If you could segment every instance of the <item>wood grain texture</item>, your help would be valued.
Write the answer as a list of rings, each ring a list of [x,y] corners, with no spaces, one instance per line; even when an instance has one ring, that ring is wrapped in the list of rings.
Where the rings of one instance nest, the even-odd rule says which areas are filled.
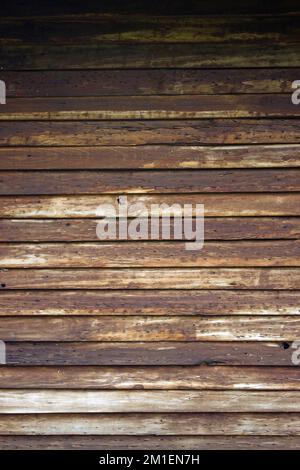
[[[202,250],[187,250],[185,242],[171,242],[167,241],[159,242],[134,241],[124,242],[68,243],[10,244],[0,243],[0,268],[86,268],[109,267],[113,268],[130,267],[154,267],[158,268],[169,267],[269,267],[273,266],[300,267],[300,240],[278,240],[266,241],[260,240],[258,241],[227,241],[217,242],[205,241]]]
[[[153,145],[145,145],[128,147],[122,146],[104,147],[23,147],[12,148],[10,147],[0,148],[0,170],[117,170],[187,169],[232,168],[279,168],[300,167],[300,146],[296,144],[276,145],[222,146],[213,147],[209,146]]]
[[[166,268],[132,269],[121,268],[117,269],[102,268],[86,269],[1,269],[0,274],[0,289],[7,289],[113,289],[238,289],[251,289],[264,290],[269,289],[300,290],[300,268],[294,268],[202,268],[175,268],[171,270]]]
[[[289,68],[269,69],[217,69],[213,70],[205,69],[156,69],[146,70],[142,69],[136,70],[97,70],[25,71],[11,72],[0,70],[0,79],[4,80],[7,86],[7,97],[42,97],[109,96],[156,95],[188,95],[209,94],[214,95],[236,93],[286,93],[290,94],[295,76],[299,76],[300,70],[296,68]]]
[[[192,449],[207,450],[300,450],[300,436],[274,436],[270,437],[258,436],[164,436],[107,436],[103,435],[99,436],[86,435],[76,436],[41,436],[17,435],[4,436],[0,436],[0,445],[2,450],[146,450],[164,450],[167,448],[171,450],[188,450]]]
[[[300,328],[300,318],[296,316],[242,316],[226,317],[222,316],[204,317],[186,316],[158,317],[148,316],[114,317],[110,316],[96,317],[9,317],[2,318],[0,329],[0,336],[3,341],[129,341],[288,341],[294,341],[298,339],[297,332]]]
[[[300,391],[203,391],[175,391],[171,390],[163,391],[156,390],[140,391],[86,391],[70,390],[66,391],[58,390],[38,390],[32,391],[11,389],[13,390],[0,390],[0,414],[25,413],[29,415],[37,413],[60,413],[64,414],[73,413],[152,413],[164,413],[171,412],[176,409],[176,412],[193,413],[203,412],[207,413],[240,412],[299,412],[300,406],[299,399]]]
[[[96,232],[97,223],[99,219],[44,219],[40,220],[30,219],[0,219],[0,242],[92,242],[99,241]],[[234,217],[236,218],[228,217],[213,218],[206,217],[204,225],[204,237],[206,241],[211,240],[247,240],[280,239],[300,239],[300,217]],[[181,239],[174,230],[174,219],[170,219],[170,240],[186,239],[184,232]],[[154,234],[152,240],[162,240],[162,233]],[[116,233],[119,233],[119,224],[116,220]],[[195,220],[190,222],[194,224]]]
[[[68,2],[63,7],[56,0],[33,6],[17,1],[17,6],[3,5],[0,32],[0,78],[7,84],[7,103],[0,110],[0,337],[6,344],[6,365],[0,365],[0,448],[191,449],[300,449],[300,368],[295,366],[295,340],[299,339],[300,251],[299,108],[291,103],[292,83],[300,72],[299,5],[293,0],[268,4],[254,0],[249,7],[235,0],[192,2],[184,9],[180,2],[135,2]],[[147,217],[151,204],[179,204],[172,215],[179,216],[178,207],[187,204],[204,204],[206,220],[204,249],[190,252],[178,238],[133,241],[96,239],[96,225],[100,218],[112,216],[126,195],[130,208],[129,217]],[[156,206],[154,215],[169,216],[167,208]]]
[[[0,389],[33,389],[80,389],[84,391],[88,389],[121,390],[226,390],[273,390],[284,391],[289,390],[300,391],[300,372],[299,367],[268,367],[264,366],[256,367],[250,366],[244,367],[234,366],[203,366],[159,366],[135,367],[121,366],[117,367],[85,366],[45,367],[37,366],[33,367],[7,366],[0,367]]]
[[[160,435],[178,435],[178,429],[182,434],[191,435],[261,435],[298,436],[300,432],[300,413],[165,413],[161,414],[157,413],[140,413],[121,414],[117,413],[112,416],[104,413],[88,414],[55,414],[51,415],[39,414],[27,415],[23,414],[11,415],[0,415],[0,435],[79,435],[83,434],[102,435],[143,435],[147,434]]]
[[[151,96],[109,97],[97,97],[25,98],[10,98],[5,108],[0,110],[0,121],[35,120],[58,121],[65,120],[89,120],[152,119],[192,119],[215,118],[270,118],[300,117],[300,109],[292,103],[290,94],[261,94],[235,95],[204,95],[198,96],[192,95],[164,97],[160,96]]]
[[[300,216],[300,193],[254,194],[202,194],[136,195],[131,194],[127,195],[127,203],[131,206],[128,212],[128,217],[147,217],[151,209],[154,216],[166,216],[170,212],[165,210],[163,204],[174,205],[173,217],[182,216],[182,210],[176,211],[176,205],[193,204],[193,215],[197,215],[195,211],[196,203],[205,205],[205,217],[223,217],[280,216]],[[60,219],[77,217],[84,218],[107,217],[115,216],[119,206],[119,196],[107,195],[73,195],[68,196],[20,196],[0,197],[0,218],[31,218],[35,219],[54,218]]]
[[[32,366],[147,366],[147,371],[149,366],[217,366],[289,366],[292,374],[293,369],[291,342],[248,342],[244,341],[236,342],[161,342],[76,342],[6,342],[7,365],[22,366]],[[192,384],[192,377],[189,378]]]
[[[280,291],[272,290],[268,291],[208,290],[157,290],[151,291],[127,290],[109,291],[83,290],[79,293],[75,290],[52,291],[44,290],[20,291],[0,290],[0,316],[70,315],[153,315],[217,315],[300,315],[299,305],[300,297],[300,291]]]
[[[207,170],[183,170],[175,172],[163,170],[159,171],[111,171],[62,171],[50,172],[44,171],[24,172],[10,171],[0,172],[0,195],[54,195],[67,194],[74,195],[78,194],[133,193],[203,193],[208,192],[212,193],[287,192],[300,192],[300,169],[258,169],[222,170]]]
[[[91,121],[59,122],[53,121],[29,122],[2,122],[0,129],[0,146],[42,146],[46,147],[57,146],[108,146],[158,144],[189,144],[193,145],[236,144],[295,144],[300,143],[300,120],[280,119],[245,119],[240,120],[226,119],[176,120],[124,121]]]
[[[0,49],[0,61],[4,70],[35,70],[56,69],[60,70],[67,69],[90,69],[155,68],[226,68],[281,67],[300,66],[300,61],[299,57],[300,47],[298,42],[284,44],[260,43],[258,47],[253,47],[253,43],[219,43],[169,44],[120,44],[70,45],[48,45],[44,44],[24,45],[8,45]]]
[[[182,16],[179,22],[177,16],[156,16],[104,14],[95,15],[69,16],[54,16],[46,18],[31,18],[24,23],[23,19],[12,18],[3,18],[0,29],[0,44],[4,46],[11,45],[45,44],[50,45],[102,45],[103,43],[136,44],[186,43],[191,44],[195,43],[206,44],[218,43],[227,44],[252,43],[254,48],[257,43],[268,44],[266,43],[286,44],[297,42],[300,32],[298,16],[263,16],[258,24],[252,16],[209,17],[193,16],[195,17]]]

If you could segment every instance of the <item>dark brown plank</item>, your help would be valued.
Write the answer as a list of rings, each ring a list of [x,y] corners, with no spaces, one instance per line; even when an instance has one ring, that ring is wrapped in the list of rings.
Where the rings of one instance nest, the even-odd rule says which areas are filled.
[[[14,316],[33,315],[154,315],[287,315],[300,315],[300,291],[248,291],[204,290],[200,291],[194,290],[188,290],[170,291],[166,290],[146,291],[87,291],[81,290],[79,296],[77,291],[9,291],[1,290],[0,295],[0,316],[10,315]]]
[[[277,44],[264,42],[258,44],[244,43],[233,43],[155,44],[114,44],[78,45],[39,45],[37,40],[35,45],[10,45],[3,47],[0,51],[0,61],[4,70],[87,69],[94,69],[147,68],[233,68],[244,67],[248,68],[255,67],[300,67],[300,43]]]
[[[258,436],[155,436],[88,436],[84,435],[78,436],[24,436],[20,435],[16,436],[0,436],[0,445],[2,450],[115,450],[161,450],[188,450],[192,449],[205,450],[286,450],[300,450],[300,436],[274,436],[270,437]]]
[[[0,195],[45,195],[117,193],[121,192],[128,193],[149,193],[153,192],[164,193],[186,193],[190,192],[199,193],[211,192],[215,193],[284,192],[300,192],[300,169],[244,169],[240,170],[183,170],[176,172],[163,170],[159,171],[137,171],[133,172],[123,171],[80,171],[50,172],[46,171],[22,172],[10,171],[0,172]]]
[[[300,167],[300,148],[298,144],[281,145],[217,146],[217,147],[153,145],[149,146],[125,147],[116,146],[112,147],[48,147],[0,148],[0,170],[89,170],[111,170],[116,169],[121,170],[178,169],[230,168],[247,168]]]
[[[203,0],[199,2],[195,0],[183,3],[179,1],[172,3],[172,9],[168,0],[145,0],[141,2],[138,0],[127,0],[125,3],[118,0],[90,0],[86,3],[76,0],[66,0],[63,5],[59,0],[46,0],[35,5],[21,0],[15,0],[13,4],[9,2],[4,2],[2,16],[12,16],[12,17],[75,14],[100,13],[138,14],[189,15],[208,15],[217,14],[228,15],[245,13],[248,14],[276,14],[281,13],[285,14],[299,12],[299,3],[295,0],[285,0],[284,4],[281,0],[275,0],[271,3],[263,3],[258,0],[253,0],[248,4],[244,4],[237,0],[228,0],[225,6],[223,1],[217,0],[213,3],[208,0]]]
[[[155,216],[165,216],[169,213],[162,204],[177,205],[191,204],[193,209],[193,215],[196,215],[196,204],[205,204],[205,217],[232,217],[237,216],[241,217],[258,216],[300,216],[300,193],[264,194],[260,193],[254,194],[214,194],[140,195],[129,194],[126,201],[131,207],[129,213],[129,217],[148,217],[150,209]],[[113,195],[81,196],[38,196],[0,197],[0,218],[31,218],[35,219],[56,218],[77,218],[114,217],[121,201],[120,196]],[[179,213],[174,207],[174,217],[182,216],[182,208]],[[159,206],[154,211],[154,204]]]
[[[260,240],[258,241],[238,241],[214,242],[204,241],[203,249],[188,250],[185,242],[145,242],[141,241],[119,242],[71,243],[8,244],[0,243],[0,268],[86,268],[109,267],[113,268],[124,267],[210,267],[270,267],[274,266],[300,267],[300,240],[291,240],[266,241]]]
[[[111,97],[87,97],[35,98],[11,98],[7,100],[7,104],[0,111],[0,121],[33,120],[83,120],[151,119],[192,119],[215,118],[233,118],[300,117],[300,108],[292,103],[290,94],[253,94],[235,95],[205,95],[197,96],[193,95],[175,96],[149,96]]]
[[[263,43],[261,44],[272,43],[286,44],[296,42],[300,34],[298,16],[263,16],[259,22],[252,16],[209,17],[193,16],[182,16],[179,22],[177,16],[156,16],[120,15],[115,13],[106,15],[58,16],[27,19],[26,23],[21,19],[3,18],[0,27],[0,44],[4,46],[11,45],[45,44],[66,45],[94,45],[106,43],[128,44],[151,43],[186,43],[190,44],[197,43]]]
[[[213,366],[293,366],[291,345],[287,342],[209,342],[159,342],[123,342],[119,343],[111,342],[102,343],[94,342],[6,342],[6,371],[8,365],[29,366],[39,366],[43,365],[52,366],[79,366],[151,366]]]
[[[0,242],[74,242],[83,241],[88,242],[99,241],[96,232],[97,220],[89,219],[70,219],[66,220],[58,219],[46,219],[42,220],[26,219],[0,219]],[[205,240],[231,240],[254,239],[300,239],[300,217],[282,217],[278,218],[270,217],[256,217],[233,218],[229,217],[213,218],[206,217],[204,226]],[[176,233],[174,233],[174,221],[172,218],[170,222],[171,232],[171,239],[177,239]],[[160,232],[157,237],[152,239],[160,240],[162,236]],[[119,234],[119,224],[116,222],[117,232]],[[185,239],[185,233],[182,238]]]
[[[254,289],[263,290],[268,289],[289,290],[300,289],[300,269],[294,268],[214,268],[175,268],[171,270],[166,268],[132,269],[121,268],[117,269],[100,268],[90,269],[1,269],[0,274],[0,289],[136,289]]]
[[[55,367],[51,366],[45,367],[32,367],[4,366],[0,367],[0,389],[100,389],[109,390],[113,389],[124,390],[214,390],[275,390],[279,391],[300,390],[300,367],[268,367],[210,366],[200,365],[202,366],[175,366],[117,367],[77,366]]]
[[[1,146],[48,146],[125,145],[164,144],[191,144],[195,145],[208,144],[251,144],[300,143],[300,120],[291,120],[283,119],[273,120],[245,119],[241,120],[221,119],[216,120],[204,119],[203,120],[177,121],[110,121],[60,122],[2,122],[0,129]]]
[[[208,94],[245,93],[291,93],[292,83],[300,74],[300,70],[295,68],[279,69],[256,69],[208,70],[187,69],[117,70],[29,71],[8,72],[1,70],[0,77],[6,84],[8,97],[40,97],[89,96],[159,95]]]

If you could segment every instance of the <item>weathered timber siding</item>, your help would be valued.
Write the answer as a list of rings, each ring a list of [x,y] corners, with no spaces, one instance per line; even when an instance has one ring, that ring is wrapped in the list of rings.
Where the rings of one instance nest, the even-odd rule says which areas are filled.
[[[191,1],[185,8],[176,1],[172,12],[169,2],[74,2],[73,6],[47,0],[33,6],[34,2],[15,2],[1,7],[0,36],[0,79],[7,83],[7,103],[0,106],[0,340],[6,341],[6,364],[0,365],[0,448],[9,449],[300,449],[300,368],[292,362],[293,342],[300,339],[300,107],[291,103],[292,82],[300,79],[300,49],[299,4],[294,0],[266,2],[225,2]],[[205,204],[205,244],[201,251],[188,251],[172,225],[170,241],[157,234],[156,239],[98,241],[95,226],[102,216],[112,216],[121,196],[127,195],[128,204],[137,204],[130,217],[146,216],[151,204]],[[96,208],[106,203],[101,213]]]

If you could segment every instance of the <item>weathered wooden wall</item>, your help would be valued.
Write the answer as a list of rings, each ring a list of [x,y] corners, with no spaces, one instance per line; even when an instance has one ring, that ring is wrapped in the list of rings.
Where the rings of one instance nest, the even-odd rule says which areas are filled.
[[[300,337],[300,106],[291,104],[292,81],[300,80],[299,5],[297,1],[250,2],[192,2],[186,5],[161,1],[148,2],[43,2],[4,2],[0,27],[0,79],[7,83],[7,104],[0,107],[0,339],[7,343],[7,365],[0,366],[0,447],[4,449],[58,448],[133,449],[300,448],[300,368],[292,364],[292,342]],[[119,196],[126,194],[129,202],[158,203],[205,203],[205,245],[202,251],[185,251],[184,241],[98,241],[96,235],[96,208],[103,203],[117,204]]]

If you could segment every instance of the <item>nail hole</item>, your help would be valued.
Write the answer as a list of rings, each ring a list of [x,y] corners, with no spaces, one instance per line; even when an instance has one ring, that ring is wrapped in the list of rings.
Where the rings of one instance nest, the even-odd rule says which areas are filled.
[[[291,345],[287,342],[283,342],[282,345],[283,349],[288,349],[290,346]]]
[[[4,288],[6,287],[6,284],[5,283],[1,283],[1,287]]]

